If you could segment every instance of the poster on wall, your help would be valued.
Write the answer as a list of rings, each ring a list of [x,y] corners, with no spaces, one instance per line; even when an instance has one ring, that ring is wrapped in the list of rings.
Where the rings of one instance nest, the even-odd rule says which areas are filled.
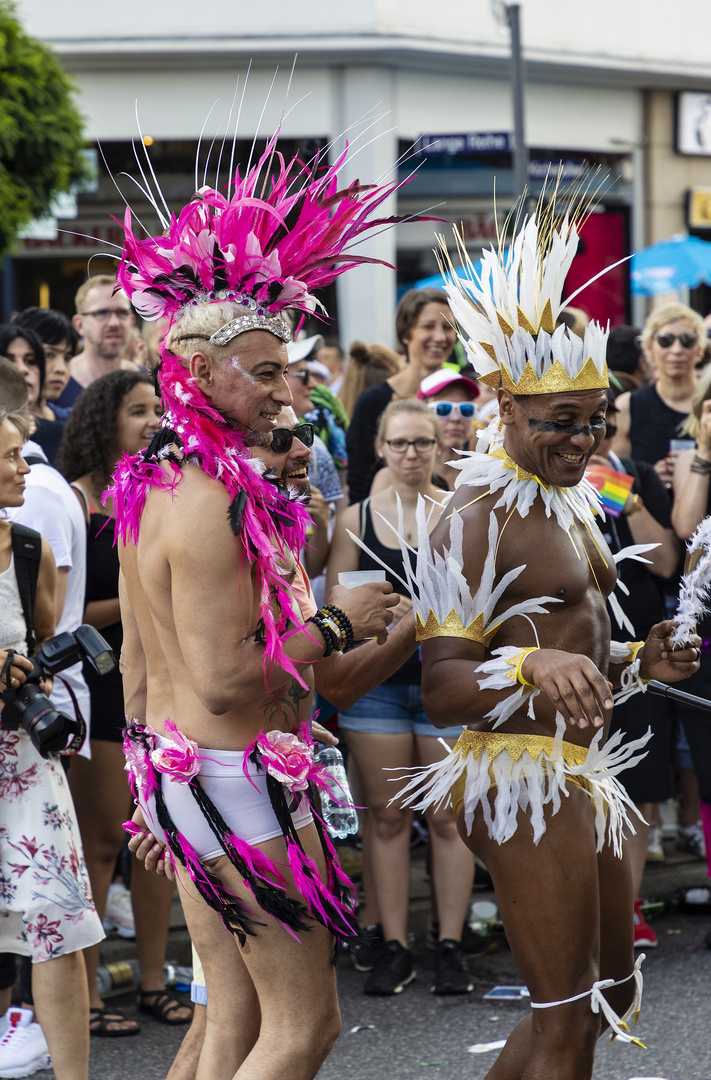
[[[681,154],[711,157],[711,93],[683,91],[678,94],[677,103],[676,151]]]

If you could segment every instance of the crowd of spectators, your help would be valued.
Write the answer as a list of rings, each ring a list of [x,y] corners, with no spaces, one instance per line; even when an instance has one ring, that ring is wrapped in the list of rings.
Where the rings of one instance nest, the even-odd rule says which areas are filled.
[[[78,756],[43,758],[22,730],[0,732],[0,927],[6,914],[17,923],[16,948],[0,955],[0,1075],[20,1061],[40,1069],[51,1059],[58,1080],[87,1077],[89,1036],[118,1037],[140,1034],[139,1024],[104,1004],[97,983],[101,929],[135,938],[142,979],[138,999],[141,1011],[168,1025],[189,1023],[192,1009],[166,987],[163,973],[174,886],[127,859],[121,825],[130,813],[121,746],[124,709],[120,674],[98,676],[90,664],[77,663],[46,688],[61,711],[83,716],[90,731]],[[118,655],[122,640],[118,563],[106,487],[119,456],[145,448],[160,424],[161,408],[150,372],[157,362],[161,326],[138,327],[129,302],[110,277],[97,275],[80,287],[74,314],[29,307],[0,328],[0,673],[1,689],[13,690],[25,676],[34,645],[86,622],[98,629]],[[345,358],[337,341],[302,335],[290,344],[286,378],[294,403],[279,422],[293,433],[286,451],[273,450],[279,481],[310,494],[311,528],[301,558],[319,604],[342,572],[386,568],[395,591],[404,594],[402,554],[394,529],[414,544],[418,496],[426,499],[433,529],[458,473],[451,460],[476,448],[476,432],[496,417],[496,394],[478,382],[459,351],[444,292],[425,288],[404,294],[394,320],[401,352],[379,343],[352,342]],[[402,595],[392,619],[399,627],[389,669],[379,685],[339,713],[320,696],[321,719],[338,732],[362,819],[356,847],[362,862],[361,931],[351,942],[351,956],[367,994],[398,994],[417,974],[408,941],[409,863],[413,828],[428,839],[432,889],[431,943],[435,951],[435,994],[468,993],[473,987],[468,964],[486,948],[467,925],[475,862],[459,837],[451,808],[429,811],[421,822],[390,800],[387,768],[429,764],[440,736],[453,745],[462,727],[436,731],[423,711],[411,600]],[[623,605],[639,639],[674,606],[684,543],[711,509],[711,372],[704,319],[676,302],[653,309],[643,328],[613,327],[607,344],[611,386],[606,435],[589,467],[592,481],[609,469],[632,480],[621,514],[608,516],[603,531],[613,553],[632,543],[658,543],[649,565],[622,563],[621,573],[630,595]],[[613,724],[635,739],[653,724],[650,754],[622,779],[648,823],[630,842],[636,887],[635,938],[637,947],[657,945],[639,894],[645,861],[665,859],[664,838],[703,860],[711,839],[711,731],[702,714],[647,695],[616,709]],[[47,834],[58,826],[67,845],[61,872],[73,882],[73,933],[65,932],[54,906],[12,869],[20,857],[50,876]],[[15,535],[8,522],[39,532],[33,613],[23,609]],[[684,689],[711,698],[711,622],[703,622],[701,668]],[[587,320],[582,310],[570,309],[563,321],[582,337]],[[60,977],[81,990],[53,1002],[50,989]],[[17,1007],[10,1004],[16,978],[15,955],[23,957]],[[379,557],[377,562],[360,547],[357,537]]]

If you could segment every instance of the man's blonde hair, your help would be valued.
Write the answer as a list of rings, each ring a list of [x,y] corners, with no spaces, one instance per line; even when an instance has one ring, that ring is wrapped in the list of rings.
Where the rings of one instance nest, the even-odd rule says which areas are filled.
[[[100,274],[88,278],[78,289],[75,296],[75,305],[77,314],[82,314],[81,307],[83,307],[86,297],[93,288],[107,286],[116,287],[116,278],[106,274]]]
[[[218,330],[233,319],[252,314],[247,308],[233,302],[225,301],[217,303],[204,303],[189,306],[175,322],[166,336],[165,341],[165,348],[179,358],[187,361],[198,350],[205,352],[217,360],[223,354],[226,348],[234,348],[232,341],[226,346],[217,346],[209,342],[209,338]]]

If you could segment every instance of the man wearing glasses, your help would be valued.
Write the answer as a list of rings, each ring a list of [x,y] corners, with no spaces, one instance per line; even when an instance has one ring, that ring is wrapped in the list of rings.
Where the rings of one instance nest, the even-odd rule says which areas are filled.
[[[96,275],[88,279],[78,290],[75,298],[76,314],[71,322],[83,340],[83,350],[71,361],[71,373],[69,381],[56,404],[62,407],[72,407],[82,391],[102,376],[123,367],[135,369],[136,365],[121,359],[135,321],[128,299],[122,290],[115,291],[115,279],[107,275]]]

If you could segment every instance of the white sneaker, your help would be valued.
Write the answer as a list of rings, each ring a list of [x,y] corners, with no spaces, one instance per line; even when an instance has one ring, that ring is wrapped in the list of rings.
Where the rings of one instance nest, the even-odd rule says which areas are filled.
[[[123,938],[131,939],[135,938],[135,926],[130,891],[121,883],[111,884],[109,888],[105,913],[103,921],[103,927],[106,932],[114,930]]]
[[[656,823],[652,823],[650,827],[646,858],[646,862],[665,862],[665,854],[662,841],[662,830],[660,825]]]
[[[676,848],[689,852],[697,858],[703,861],[706,857],[706,850],[703,829],[701,823],[699,822],[686,826],[680,826],[677,831],[677,835]]]
[[[29,1076],[40,1070],[52,1068],[47,1044],[41,1026],[33,1021],[33,1010],[13,1006],[7,1013],[8,1027],[0,1041],[0,1076],[9,1080]]]

